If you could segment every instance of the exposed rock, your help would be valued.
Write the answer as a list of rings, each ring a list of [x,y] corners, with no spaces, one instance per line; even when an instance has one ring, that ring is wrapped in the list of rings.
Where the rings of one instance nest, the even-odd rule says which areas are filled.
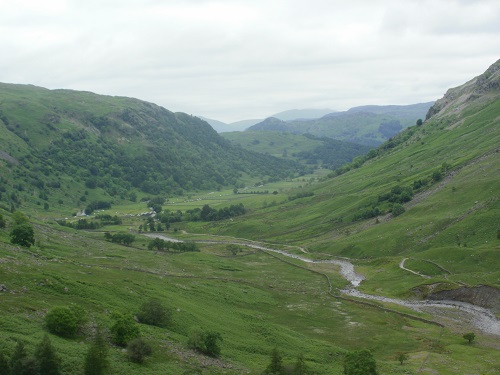
[[[428,299],[433,300],[450,300],[466,302],[479,306],[492,309],[495,311],[500,311],[500,290],[491,286],[483,285],[482,286],[472,287],[465,287],[449,290],[431,291],[428,296]]]
[[[484,73],[477,77],[458,87],[452,88],[447,91],[443,98],[439,99],[429,110],[426,116],[426,119],[443,114],[443,113],[455,110],[459,111],[464,103],[487,97],[487,94],[493,94],[496,98],[500,92],[500,60],[498,60],[487,69]]]
[[[8,162],[14,165],[19,165],[20,163],[19,161],[7,153],[7,152],[0,150],[0,159],[6,160]]]
[[[4,284],[0,284],[0,292],[9,292],[9,290]]]

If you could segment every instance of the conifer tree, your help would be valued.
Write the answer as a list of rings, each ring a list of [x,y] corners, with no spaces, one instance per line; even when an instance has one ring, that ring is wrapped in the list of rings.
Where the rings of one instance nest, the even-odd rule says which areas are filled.
[[[98,327],[96,334],[90,347],[86,355],[85,360],[84,375],[100,375],[105,374],[109,366],[108,357],[108,349],[107,344],[103,335],[100,329]]]
[[[9,363],[3,352],[0,352],[0,375],[8,375],[10,374],[10,370]]]
[[[10,359],[10,373],[13,374],[20,374],[24,372],[24,363],[27,358],[27,354],[24,345],[21,341],[18,341],[18,342]]]
[[[46,333],[42,340],[38,345],[35,352],[35,358],[38,360],[39,366],[40,375],[60,375],[60,360],[57,355],[55,349],[52,344],[48,335]]]

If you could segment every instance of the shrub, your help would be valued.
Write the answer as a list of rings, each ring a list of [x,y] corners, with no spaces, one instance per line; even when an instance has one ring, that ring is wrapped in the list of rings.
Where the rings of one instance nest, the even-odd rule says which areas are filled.
[[[405,208],[400,204],[397,203],[393,205],[392,212],[393,216],[398,216],[404,213],[405,212]]]
[[[154,298],[149,300],[142,305],[140,310],[137,316],[140,322],[146,324],[161,327],[163,327],[169,324],[171,320],[171,310],[167,308],[163,305],[159,299]]]
[[[127,357],[132,361],[136,363],[143,363],[146,357],[152,354],[152,349],[150,345],[141,338],[137,337],[129,342],[127,346]]]
[[[111,328],[111,332],[113,335],[113,342],[117,345],[122,346],[126,346],[129,341],[139,336],[139,329],[131,315],[126,315],[114,314],[115,323]]]
[[[346,355],[344,361],[344,375],[377,375],[378,373],[376,369],[376,363],[374,358],[370,351],[364,349],[364,350],[349,352]]]
[[[64,307],[56,307],[47,313],[45,317],[45,322],[47,327],[50,332],[59,336],[66,337],[73,337],[77,332],[83,322],[84,318],[82,313],[70,308]]]
[[[204,331],[199,328],[194,328],[196,329],[191,330],[188,341],[188,347],[192,349],[212,357],[217,357],[220,353],[221,349],[219,343],[222,339],[220,333],[212,331]]]
[[[11,241],[12,244],[16,244],[25,247],[29,247],[35,243],[34,232],[33,227],[27,223],[25,223],[16,225],[11,231],[10,234]]]
[[[469,333],[467,333],[463,335],[463,338],[467,340],[470,345],[474,340],[475,338],[475,334],[471,332]]]

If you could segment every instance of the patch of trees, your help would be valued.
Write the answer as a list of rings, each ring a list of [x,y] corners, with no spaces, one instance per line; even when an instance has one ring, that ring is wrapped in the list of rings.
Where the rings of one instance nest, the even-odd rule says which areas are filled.
[[[117,225],[122,224],[122,220],[117,216],[112,216],[107,214],[105,215],[97,215],[96,219],[100,221],[90,220],[83,218],[75,222],[71,222],[66,220],[56,220],[59,225],[79,230],[93,230],[101,228],[102,226],[111,225]]]
[[[102,209],[110,209],[111,207],[111,203],[106,201],[96,201],[89,204],[88,204],[84,211],[86,215],[91,215],[95,210]]]
[[[135,240],[135,235],[128,233],[120,233],[112,234],[108,232],[105,232],[104,235],[105,239],[114,243],[122,244],[128,246],[130,246]]]
[[[200,252],[198,245],[194,242],[187,241],[185,242],[173,242],[164,240],[159,238],[155,238],[148,243],[148,249],[151,250],[163,251],[172,252]]]
[[[100,215],[96,215],[96,219],[100,220],[100,222],[102,226],[109,225],[118,225],[122,224],[122,220],[116,215],[112,216],[108,214],[98,214]]]
[[[411,201],[415,193],[420,191],[427,187],[432,183],[440,181],[445,175],[451,166],[445,162],[440,168],[433,171],[428,178],[414,180],[411,186],[403,186],[397,185],[391,188],[390,192],[378,196],[377,203],[372,203],[372,207],[358,214],[354,215],[353,220],[354,221],[362,220],[372,218],[388,212],[392,212],[393,216],[398,216],[404,213],[405,211],[403,204]],[[375,206],[380,203],[381,207]]]
[[[56,220],[59,225],[79,230],[85,230],[87,229],[92,230],[97,229],[101,227],[101,224],[98,222],[85,219],[79,219],[78,221],[74,222],[72,222],[64,220]]]
[[[204,205],[201,210],[199,214],[199,220],[204,221],[217,221],[227,219],[238,216],[246,214],[246,210],[241,202],[240,204],[228,206],[217,210],[213,208],[208,205]]]
[[[61,362],[60,358],[57,354],[55,349],[50,340],[49,336],[45,334],[41,341],[37,344],[33,355],[29,355],[22,341],[18,341],[14,350],[14,351],[9,359],[0,350],[0,374],[26,374],[49,375],[57,375],[61,374]]]
[[[382,213],[380,209],[377,207],[372,207],[372,208],[365,210],[362,212],[358,214],[355,214],[353,218],[353,221],[363,220],[376,217],[380,215]]]
[[[278,349],[274,348],[270,354],[270,361],[268,365],[262,374],[265,375],[307,375],[312,373],[306,364],[303,355],[299,354],[295,363],[288,365],[283,363],[282,355]]]
[[[397,203],[402,204],[411,201],[413,197],[413,191],[412,187],[402,187],[398,185],[392,188],[390,192],[379,196],[378,199],[379,202],[385,202],[385,201],[393,203]]]
[[[269,194],[269,192],[268,190],[262,191],[241,191],[241,192],[236,189],[235,195],[236,194],[251,194],[260,195]]]
[[[142,104],[137,104],[136,108],[129,108],[104,116],[97,116],[84,112],[73,111],[69,115],[100,131],[100,135],[81,129],[74,129],[62,133],[59,138],[55,138],[39,155],[40,159],[49,161],[52,167],[71,175],[81,177],[88,188],[102,188],[112,195],[127,195],[127,190],[134,187],[150,194],[182,194],[183,191],[195,189],[215,189],[221,186],[235,185],[241,172],[249,173],[253,175],[275,176],[282,179],[301,170],[301,166],[296,163],[249,151],[235,146],[221,137],[202,121],[195,117],[182,114],[174,114],[166,110],[151,107],[147,108]],[[117,136],[125,135],[130,141],[127,145],[115,141]],[[135,152],[129,152],[132,146]]]

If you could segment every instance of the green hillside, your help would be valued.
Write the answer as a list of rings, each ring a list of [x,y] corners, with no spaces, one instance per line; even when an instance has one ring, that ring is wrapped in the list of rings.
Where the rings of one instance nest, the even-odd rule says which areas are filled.
[[[299,135],[285,132],[269,131],[264,132],[256,131],[247,131],[243,132],[232,132],[220,134],[226,139],[247,149],[281,158],[294,160],[312,166],[320,166],[332,169],[340,167],[346,163],[350,162],[357,156],[367,153],[370,149],[369,147],[335,140],[325,137],[321,138],[310,135]]]
[[[180,194],[187,190],[200,189],[215,189],[222,186],[232,186],[238,183],[242,175],[279,178],[287,177],[297,171],[296,164],[234,147],[221,137],[203,120],[181,113],[174,113],[153,104],[130,98],[102,96],[91,93],[65,90],[51,90],[25,85],[0,84],[0,158],[1,168],[6,171],[2,176],[4,203],[16,203],[4,198],[13,194],[20,195],[25,191],[35,188],[39,194],[50,199],[56,189],[65,189],[66,194],[72,190],[72,184],[89,189],[99,189],[109,195],[127,197],[132,190],[153,194]]]
[[[269,118],[249,128],[252,131],[260,131],[264,130],[289,132],[295,134],[311,134],[320,137],[325,137],[374,147],[379,145],[404,129],[415,124],[418,118],[423,119],[432,102],[403,106],[390,105],[386,106],[367,106],[355,107],[347,111],[328,114],[318,119],[309,120],[284,121],[274,118]]]
[[[499,159],[500,130],[498,119],[500,115],[499,61],[485,73],[461,87],[451,90],[430,109],[431,116],[420,126],[412,126],[375,150],[338,170],[322,183],[307,189],[308,197],[281,204],[278,208],[269,208],[265,216],[260,212],[248,215],[216,230],[220,233],[267,239],[273,241],[307,245],[308,251],[333,254],[361,259],[395,257],[393,263],[405,256],[413,256],[443,263],[456,271],[447,278],[470,285],[489,284],[500,286],[498,229],[500,184],[498,171]],[[380,274],[370,286],[370,281],[365,283],[365,288],[378,288],[387,275],[388,293],[408,293],[410,288],[426,281],[417,279],[408,284],[395,285],[390,278],[394,275]],[[402,206],[404,212],[398,217],[390,212],[396,207]],[[268,225],[269,220],[281,224],[272,226]]]
[[[379,147],[332,172],[317,168],[313,174],[281,180],[243,173],[239,177],[246,188],[194,189],[182,196],[146,198],[146,193],[134,188],[143,201],[119,200],[89,216],[60,219],[71,214],[74,200],[108,198],[106,189],[85,187],[86,179],[72,163],[27,153],[28,148],[47,151],[53,145],[42,136],[78,125],[97,146],[100,134],[80,119],[82,102],[102,97],[79,93],[73,118],[66,114],[54,125],[55,130],[24,127],[38,106],[47,111],[42,89],[39,103],[32,106],[19,95],[17,100],[2,101],[2,200],[0,218],[0,369],[22,368],[25,374],[40,364],[39,342],[47,334],[60,360],[61,374],[87,374],[89,358],[95,359],[95,338],[102,334],[101,348],[107,351],[108,374],[262,374],[282,357],[281,374],[344,374],[344,362],[364,348],[374,358],[379,374],[498,374],[500,370],[499,322],[500,258],[499,219],[500,59],[480,76],[449,92],[430,109],[428,118],[420,125],[413,125]],[[424,303],[420,309],[410,306],[425,298],[462,300],[491,310],[485,325],[467,315],[467,306],[441,308]],[[141,364],[133,361],[134,347],[123,345],[137,334],[153,350]],[[342,276],[339,261],[354,263],[355,271],[365,277],[353,295],[345,291],[356,289]],[[204,122],[167,111],[164,115],[173,116],[178,132],[205,129]],[[155,326],[145,318],[146,307],[159,302],[169,319]],[[142,129],[149,107],[140,101],[135,123],[148,146],[157,144]],[[129,145],[122,129],[115,122],[108,132],[117,145]],[[111,178],[122,178],[122,164],[103,166]],[[49,196],[50,209],[42,209],[35,202],[45,202],[43,191]],[[181,144],[187,144],[175,130],[165,131]],[[207,132],[197,145],[201,149],[214,133]],[[162,205],[155,216],[146,207]],[[31,111],[13,110],[17,102]],[[132,142],[139,154],[144,144]],[[214,136],[213,142],[230,143]],[[269,155],[260,160],[277,160]]]

